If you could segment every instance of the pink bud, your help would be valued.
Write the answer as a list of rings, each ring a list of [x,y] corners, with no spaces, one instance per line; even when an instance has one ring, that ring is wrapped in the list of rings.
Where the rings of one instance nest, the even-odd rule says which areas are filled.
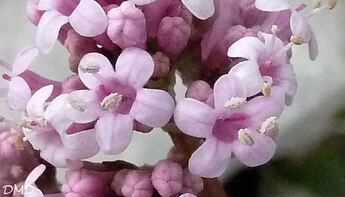
[[[213,92],[212,88],[211,88],[207,82],[200,80],[193,82],[188,89],[186,93],[186,97],[188,98],[192,98],[202,102],[206,103],[209,97]]]
[[[127,175],[121,191],[122,191],[122,194],[126,197],[151,197],[153,193],[153,188],[151,180],[151,172],[142,170],[132,170],[134,171],[130,171]]]
[[[120,171],[115,174],[113,181],[111,184],[111,188],[115,191],[117,195],[123,195],[121,190],[124,184],[127,174],[131,171],[127,169],[124,169]]]
[[[183,187],[181,193],[188,193],[197,194],[201,192],[204,188],[204,185],[203,180],[200,176],[194,175],[190,172],[188,168],[187,168],[183,170]]]
[[[65,195],[65,197],[99,197],[104,195],[105,188],[106,186],[105,182],[101,176],[95,172],[88,171],[84,170],[78,170],[76,171],[71,171],[66,173],[67,177],[67,183],[65,183],[62,187],[62,191]]]
[[[183,174],[182,167],[178,164],[174,162],[167,160],[163,160],[159,162],[158,162],[154,168],[154,170],[152,174],[152,182],[154,186],[162,197],[169,197],[173,195],[177,194],[181,191],[182,187],[183,179]]]
[[[180,17],[165,17],[161,22],[159,27],[158,34],[158,40],[159,44],[164,51],[170,56],[176,56],[178,55],[184,50],[188,43],[189,39],[191,35],[191,29],[189,25]]]
[[[134,121],[134,130],[144,133],[148,133],[152,131],[153,129],[153,128],[143,124],[137,121]]]
[[[85,85],[82,82],[78,75],[73,75],[65,79],[62,83],[62,93],[70,93],[76,90],[79,90],[86,89]]]
[[[115,8],[111,9],[108,13],[109,23],[107,33],[112,42],[118,45],[122,48],[133,47],[146,48],[146,41],[147,37],[146,32],[146,26],[145,17],[141,10],[135,7],[133,3],[127,1],[122,3],[120,7]]]
[[[164,53],[160,52],[156,52],[153,56],[154,64],[154,70],[153,77],[157,78],[161,78],[166,76],[169,73],[170,69],[170,61],[169,57],[167,57]]]

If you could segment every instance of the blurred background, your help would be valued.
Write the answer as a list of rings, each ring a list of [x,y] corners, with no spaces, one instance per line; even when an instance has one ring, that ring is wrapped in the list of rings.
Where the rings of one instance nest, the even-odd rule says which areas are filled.
[[[273,196],[284,197],[345,197],[345,61],[345,1],[339,1],[335,10],[323,12],[312,17],[311,22],[319,41],[319,58],[315,61],[309,61],[306,47],[294,47],[292,60],[298,80],[298,91],[292,106],[287,108],[280,120],[281,133],[278,145],[278,150],[274,160],[261,167],[248,169],[235,161],[229,167],[228,171],[222,178],[230,197],[254,197],[258,196],[269,197]],[[26,16],[25,10],[26,0],[0,0],[0,59],[12,64],[17,53],[23,48],[34,43],[36,27],[30,23]],[[136,134],[129,148],[122,154],[116,157],[110,156],[98,155],[91,159],[95,161],[106,160],[114,160],[118,158],[124,159],[139,165],[146,164],[154,164],[158,161],[165,158],[172,144],[169,136],[162,131],[158,129],[148,134]],[[56,44],[52,53],[39,59],[31,69],[51,79],[61,80],[69,74],[68,63],[68,53],[60,44]],[[183,98],[185,89],[179,82],[176,87],[178,100]],[[4,100],[0,100],[0,115],[9,114],[5,106]],[[59,170],[58,177],[61,182],[64,178],[64,170]],[[4,86],[4,82],[0,80],[0,87]],[[0,68],[0,72],[5,71]]]

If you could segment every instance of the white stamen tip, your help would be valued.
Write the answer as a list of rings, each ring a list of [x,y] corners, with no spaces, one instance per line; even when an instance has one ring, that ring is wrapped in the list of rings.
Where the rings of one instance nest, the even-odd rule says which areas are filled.
[[[250,134],[251,132],[250,130],[246,128],[247,129],[240,129],[238,132],[238,138],[241,143],[245,145],[249,145],[250,146],[254,144],[254,141]]]
[[[314,9],[322,7],[321,6],[321,0],[313,0],[312,3],[312,8]]]
[[[260,132],[263,134],[268,134],[268,135],[273,132],[279,129],[279,125],[277,121],[277,117],[273,116],[275,117],[271,117],[265,120],[262,124],[261,129],[260,127]]]
[[[246,98],[238,97],[232,97],[232,98],[226,101],[224,105],[225,108],[230,109],[235,109],[239,107],[244,103],[246,102]]]
[[[271,94],[272,88],[272,84],[270,83],[266,83],[266,81],[263,85],[262,90],[263,95],[266,96],[270,96]]]
[[[117,93],[112,93],[110,94],[104,98],[102,102],[101,101],[101,105],[103,109],[111,111],[112,110],[116,109],[120,104],[122,100],[122,95],[121,95]]]
[[[96,63],[92,62],[87,62],[89,63],[81,64],[80,63],[79,68],[82,72],[87,73],[98,73],[100,69],[100,65]]]
[[[273,25],[271,29],[271,31],[274,35],[275,34],[279,31],[279,29],[277,25]]]
[[[86,110],[87,106],[84,100],[76,96],[72,95],[71,95],[68,100],[70,105],[75,109],[78,111],[83,112]]]
[[[305,43],[302,37],[294,35],[292,36],[291,36],[290,40],[293,44],[297,45],[301,45]]]

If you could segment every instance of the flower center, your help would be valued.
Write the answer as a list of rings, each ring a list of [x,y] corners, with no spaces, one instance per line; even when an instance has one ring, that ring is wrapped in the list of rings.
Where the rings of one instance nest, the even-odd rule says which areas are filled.
[[[117,93],[112,93],[110,94],[103,99],[101,103],[102,108],[106,110],[111,111],[115,110],[121,103],[123,96]]]

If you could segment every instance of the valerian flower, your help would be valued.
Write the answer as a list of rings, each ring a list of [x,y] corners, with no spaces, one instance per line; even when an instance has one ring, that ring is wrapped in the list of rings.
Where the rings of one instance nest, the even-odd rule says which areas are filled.
[[[169,121],[173,113],[175,105],[171,96],[163,90],[143,88],[153,73],[154,65],[152,57],[146,52],[137,48],[127,48],[122,52],[117,61],[115,71],[107,58],[101,54],[95,53],[91,53],[84,56],[79,65],[79,75],[84,84],[90,90],[80,90],[71,93],[68,99],[67,114],[73,121],[80,123],[85,123],[97,120],[95,127],[97,139],[101,149],[104,153],[111,154],[120,154],[130,143],[133,131],[133,124],[134,120],[144,124],[150,127],[162,127]]]
[[[199,101],[193,99],[187,98],[178,103],[175,112],[175,121],[177,126],[186,134],[201,138],[206,138],[205,142],[193,154],[189,161],[189,168],[192,173],[208,178],[220,176],[228,166],[230,159],[233,155],[248,166],[256,166],[264,164],[272,158],[275,151],[276,146],[274,142],[269,136],[265,135],[267,129],[263,129],[263,133],[259,131],[264,121],[272,117],[279,117],[283,109],[282,103],[273,96],[260,96],[249,100],[245,85],[236,76],[224,75],[217,80],[214,89],[215,107],[213,108]]]

